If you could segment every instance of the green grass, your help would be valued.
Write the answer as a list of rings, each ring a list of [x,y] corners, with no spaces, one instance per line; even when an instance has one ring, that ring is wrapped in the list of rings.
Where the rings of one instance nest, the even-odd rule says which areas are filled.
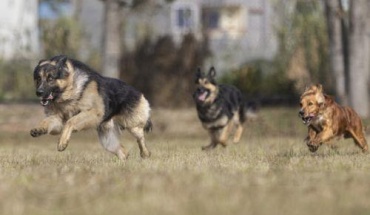
[[[208,144],[208,136],[197,121],[194,109],[178,110],[153,110],[154,131],[146,137],[153,156],[143,161],[133,138],[125,134],[121,140],[130,150],[130,156],[127,162],[123,163],[102,149],[93,130],[74,134],[66,151],[61,153],[56,151],[57,137],[49,136],[31,138],[27,132],[42,116],[41,108],[37,106],[0,106],[1,113],[0,128],[1,141],[0,150],[0,214],[7,214],[180,214],[346,214],[370,214],[370,156],[359,151],[350,140],[338,141],[338,149],[334,150],[324,146],[315,154],[310,153],[303,142],[306,130],[297,116],[296,109],[282,108],[261,109],[259,120],[245,124],[246,130],[240,143],[208,152],[201,151],[200,146]]]

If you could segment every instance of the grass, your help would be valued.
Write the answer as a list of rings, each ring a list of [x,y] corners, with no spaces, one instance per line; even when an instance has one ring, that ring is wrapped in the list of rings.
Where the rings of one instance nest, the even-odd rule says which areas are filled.
[[[321,147],[317,153],[311,154],[303,143],[306,130],[298,118],[295,109],[285,108],[262,109],[258,120],[247,124],[241,143],[209,152],[201,152],[200,147],[208,143],[208,137],[197,120],[194,109],[174,110],[153,110],[154,131],[146,137],[153,156],[149,159],[142,160],[139,155],[139,151],[131,136],[124,135],[122,140],[127,147],[131,149],[129,160],[124,164],[101,148],[94,130],[73,134],[69,147],[62,154],[56,151],[57,137],[45,136],[38,138],[31,138],[28,133],[33,124],[42,118],[41,108],[33,105],[0,105],[1,116],[0,123],[1,144],[0,149],[0,214],[172,214],[337,214],[370,214],[370,204],[367,198],[370,194],[370,155],[360,153],[351,141],[338,141],[338,149],[333,150],[328,147]]]

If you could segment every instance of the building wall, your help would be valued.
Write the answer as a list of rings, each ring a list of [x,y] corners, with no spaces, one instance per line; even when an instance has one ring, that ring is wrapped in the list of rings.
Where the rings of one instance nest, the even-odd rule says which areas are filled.
[[[223,24],[225,27],[224,32],[218,32],[215,37],[208,33],[211,50],[213,54],[207,62],[207,66],[214,65],[221,72],[225,72],[239,67],[244,63],[257,59],[262,59],[271,60],[275,55],[277,48],[277,40],[273,31],[273,8],[270,0],[177,0],[170,4],[165,3],[163,0],[155,0],[146,5],[134,10],[125,9],[122,17],[124,21],[123,34],[123,40],[126,51],[133,50],[139,42],[146,38],[154,40],[161,36],[167,35],[171,35],[176,43],[180,45],[182,35],[188,32],[193,32],[198,39],[203,39],[204,27],[202,24],[202,13],[205,8],[219,7],[232,8],[240,8],[242,20],[237,25],[239,30],[230,34],[225,33],[228,27],[233,28],[233,26],[228,26],[230,20],[225,19]],[[80,14],[83,25],[87,33],[91,37],[90,41],[94,44],[93,47],[100,48],[102,26],[103,18],[103,5],[100,0],[82,0],[82,8]],[[177,27],[176,18],[178,14],[178,9],[190,7],[195,20],[190,29]]]
[[[39,51],[38,24],[38,0],[0,0],[0,58],[7,59],[18,57],[34,58]]]

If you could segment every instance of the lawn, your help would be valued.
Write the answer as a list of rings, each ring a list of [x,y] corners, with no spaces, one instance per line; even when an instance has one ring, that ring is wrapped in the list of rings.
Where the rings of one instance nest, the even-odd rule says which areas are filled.
[[[130,149],[130,157],[124,164],[100,147],[95,131],[89,131],[73,134],[69,146],[65,152],[57,152],[56,148],[57,136],[47,136],[32,138],[29,134],[29,129],[42,118],[42,108],[37,105],[0,105],[0,214],[135,214],[139,215],[174,214],[205,214],[285,214],[370,214],[370,160],[370,155],[361,153],[350,140],[337,141],[337,150],[323,146],[314,154],[309,152],[303,141],[306,134],[306,129],[297,116],[297,108],[262,108],[258,119],[245,125],[246,129],[239,144],[231,144],[226,148],[220,147],[213,151],[205,152],[200,150],[201,146],[208,144],[208,137],[198,121],[194,109],[171,110],[153,109],[154,131],[147,135],[148,145],[152,152],[152,158],[141,160],[135,141],[131,136],[124,134],[121,141]]]

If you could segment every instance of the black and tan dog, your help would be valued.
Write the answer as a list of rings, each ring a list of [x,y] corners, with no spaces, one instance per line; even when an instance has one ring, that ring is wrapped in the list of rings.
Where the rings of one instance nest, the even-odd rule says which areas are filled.
[[[223,146],[227,146],[227,139],[235,127],[233,142],[236,143],[240,140],[243,130],[243,124],[247,116],[247,110],[244,99],[241,92],[233,86],[217,84],[215,80],[216,71],[213,66],[206,75],[199,68],[196,74],[196,80],[197,88],[193,95],[193,98],[196,104],[198,116],[204,128],[208,131],[211,138],[211,142],[209,145],[202,147],[203,150],[214,149],[219,143]]]
[[[35,137],[46,134],[56,135],[61,134],[57,148],[60,152],[66,149],[72,133],[89,128],[96,128],[99,136],[100,142],[106,150],[115,154],[122,160],[127,159],[128,153],[120,143],[119,138],[119,134],[122,129],[127,129],[137,140],[140,150],[141,157],[145,158],[150,156],[150,153],[146,146],[144,135],[144,131],[151,131],[152,124],[150,120],[150,107],[148,102],[140,92],[120,80],[111,78],[104,77],[91,69],[86,65],[76,60],[68,58],[62,55],[46,60],[41,60],[34,70],[34,79],[36,87],[36,94],[40,99],[45,111],[47,117],[35,128],[30,131],[31,135]]]

